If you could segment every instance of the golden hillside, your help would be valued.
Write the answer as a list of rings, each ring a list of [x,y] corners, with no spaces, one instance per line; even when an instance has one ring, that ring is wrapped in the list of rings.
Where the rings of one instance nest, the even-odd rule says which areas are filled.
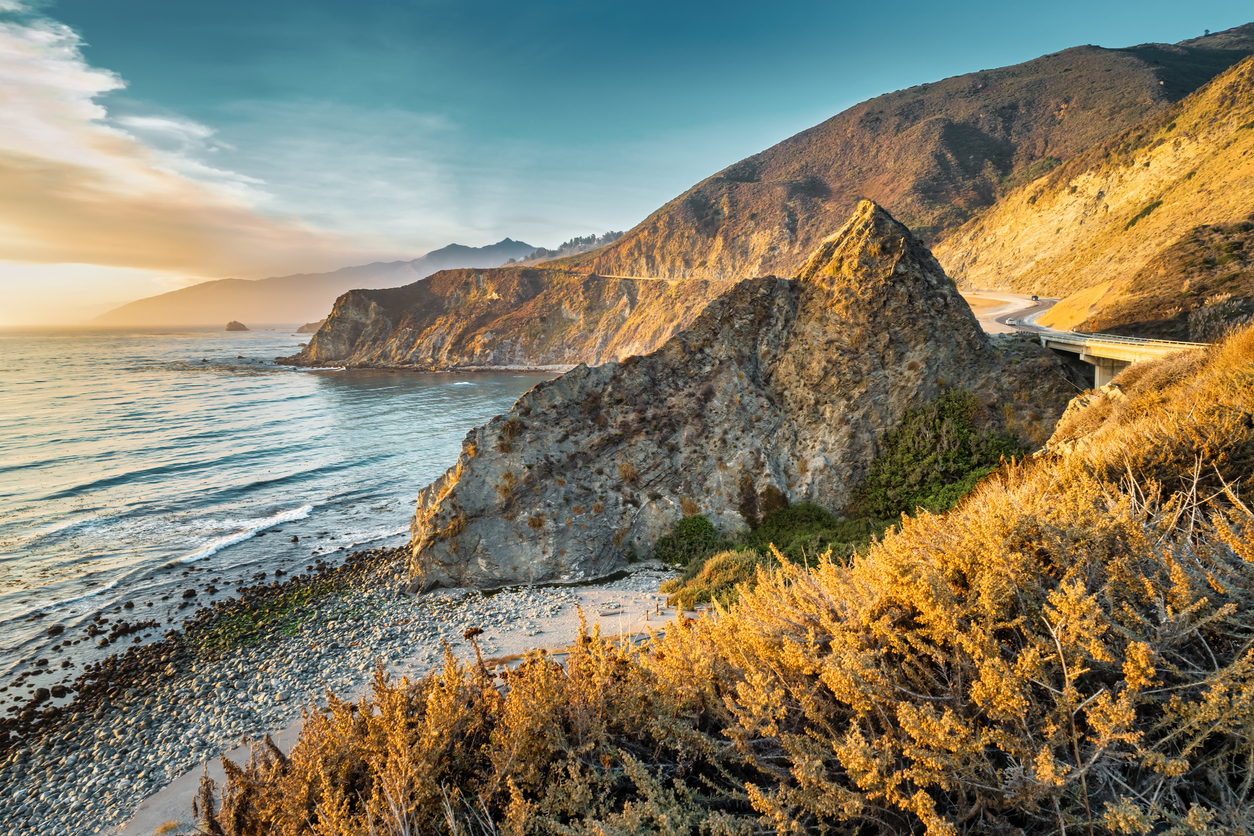
[[[939,261],[965,287],[1006,289],[1066,298],[1039,321],[1052,327],[1067,328],[1098,322],[1105,328],[1133,322],[1179,319],[1219,294],[1254,295],[1254,277],[1245,247],[1254,200],[1254,59],[1246,59],[1171,109],[1077,157],[1054,172],[1020,188],[935,248]],[[1189,334],[1159,328],[1156,333],[1181,337]]]

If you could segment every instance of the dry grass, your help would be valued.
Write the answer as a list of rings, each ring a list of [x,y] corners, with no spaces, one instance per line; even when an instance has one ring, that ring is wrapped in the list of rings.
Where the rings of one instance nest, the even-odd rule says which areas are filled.
[[[1254,513],[1245,499],[1254,483],[1254,330],[1208,352],[1186,375],[1178,359],[1139,371],[1126,405],[1113,408],[1079,446],[1000,471],[947,516],[919,513],[846,567],[827,560],[813,570],[784,564],[719,615],[675,623],[637,648],[585,634],[562,666],[538,654],[500,683],[482,665],[462,667],[449,656],[442,671],[418,683],[376,681],[373,695],[356,706],[333,701],[327,714],[311,714],[289,758],[260,747],[247,771],[230,770],[218,824],[230,836],[407,833],[929,833],[1248,833],[1254,830]]]

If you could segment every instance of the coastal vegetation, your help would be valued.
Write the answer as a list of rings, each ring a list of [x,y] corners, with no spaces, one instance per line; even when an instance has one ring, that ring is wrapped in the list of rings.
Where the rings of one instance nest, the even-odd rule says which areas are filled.
[[[538,653],[500,679],[483,664],[460,664],[449,654],[442,670],[414,683],[377,676],[370,697],[307,714],[300,740],[287,755],[260,745],[247,769],[230,768],[220,804],[207,783],[199,813],[208,832],[227,834],[556,833],[662,832],[669,833],[1210,833],[1248,831],[1253,825],[1251,708],[1254,703],[1254,512],[1246,500],[1254,479],[1254,328],[1193,356],[1139,364],[1066,417],[1046,455],[1003,465],[947,514],[921,510],[850,559],[757,568],[757,584],[730,607],[673,623],[641,644],[608,642],[595,627],[584,632],[564,664]]]

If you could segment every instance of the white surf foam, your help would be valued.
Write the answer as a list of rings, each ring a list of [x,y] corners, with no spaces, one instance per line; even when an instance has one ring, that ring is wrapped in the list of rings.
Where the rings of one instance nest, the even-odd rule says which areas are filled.
[[[309,516],[314,506],[310,504],[297,509],[278,513],[270,517],[251,524],[243,530],[239,531],[215,541],[197,551],[178,560],[181,563],[192,563],[208,557],[229,546],[253,537],[256,533],[272,526],[305,518]]]
[[[42,605],[30,611],[31,612],[56,609],[70,603],[82,600],[96,596],[113,589],[118,586],[118,581],[114,580],[104,586],[84,594],[64,599],[48,604]]]

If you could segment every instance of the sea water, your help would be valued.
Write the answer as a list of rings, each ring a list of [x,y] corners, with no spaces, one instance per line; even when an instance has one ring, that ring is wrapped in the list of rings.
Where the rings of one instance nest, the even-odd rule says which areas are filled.
[[[305,339],[287,327],[245,332],[124,330],[0,331],[0,687],[42,655],[56,665],[66,658],[76,659],[73,669],[39,677],[34,684],[0,693],[0,710],[28,697],[29,688],[69,680],[84,664],[126,647],[136,638],[153,640],[191,614],[180,594],[193,583],[200,588],[194,605],[208,604],[203,585],[211,579],[224,597],[264,573],[298,573],[318,559],[334,563],[354,550],[404,544],[417,492],[454,463],[467,430],[502,412],[546,375],[515,373],[423,374],[392,371],[302,370],[275,364],[276,356],[295,354]],[[161,625],[101,650],[85,640],[71,650],[50,653],[49,627],[60,623],[70,636],[101,612],[129,620],[156,620]]]

